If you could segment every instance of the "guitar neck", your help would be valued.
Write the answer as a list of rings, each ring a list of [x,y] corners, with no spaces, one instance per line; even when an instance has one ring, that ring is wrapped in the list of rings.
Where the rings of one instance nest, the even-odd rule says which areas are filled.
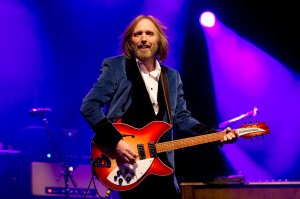
[[[157,142],[156,147],[157,153],[167,152],[168,151],[175,150],[192,146],[213,142],[222,140],[225,134],[224,132],[218,132],[214,133],[196,136],[170,141],[158,143]]]

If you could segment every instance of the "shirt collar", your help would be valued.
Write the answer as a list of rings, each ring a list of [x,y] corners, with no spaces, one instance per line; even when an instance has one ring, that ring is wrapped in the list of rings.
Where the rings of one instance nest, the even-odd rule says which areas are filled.
[[[136,57],[136,61],[140,71],[143,74],[147,74],[151,76],[157,80],[158,82],[161,71],[161,67],[157,59],[155,62],[156,64],[155,69],[156,70],[154,70],[149,73],[143,63],[137,58]]]

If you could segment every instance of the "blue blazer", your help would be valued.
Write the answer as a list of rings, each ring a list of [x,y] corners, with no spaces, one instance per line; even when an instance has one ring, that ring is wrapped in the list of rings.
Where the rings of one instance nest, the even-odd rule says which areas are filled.
[[[123,56],[116,56],[104,59],[102,63],[100,75],[96,82],[83,100],[83,102],[80,111],[83,116],[91,127],[95,127],[101,121],[107,118],[109,121],[114,122],[118,120],[128,109],[132,101],[130,93],[132,86],[131,81],[127,79],[126,68],[126,63],[128,60]],[[175,70],[162,64],[160,65],[165,69],[168,80],[170,97],[170,106],[171,118],[173,125],[177,127],[178,130],[188,131],[192,132],[191,128],[197,124],[201,124],[199,121],[192,117],[190,111],[187,110],[186,103],[184,96],[183,87],[180,74]],[[174,166],[174,152],[172,151],[167,152],[169,161]],[[171,139],[173,139],[173,129],[170,130]],[[167,121],[167,114],[165,114],[164,121]],[[94,132],[97,134],[101,134],[101,132]]]

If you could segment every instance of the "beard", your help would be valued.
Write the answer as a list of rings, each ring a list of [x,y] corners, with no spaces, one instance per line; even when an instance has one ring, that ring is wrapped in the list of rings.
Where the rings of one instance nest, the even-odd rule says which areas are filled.
[[[158,50],[158,45],[154,45],[149,48],[143,49],[139,48],[136,46],[135,45],[133,50],[135,55],[138,59],[142,61],[145,60],[153,59],[155,56]]]

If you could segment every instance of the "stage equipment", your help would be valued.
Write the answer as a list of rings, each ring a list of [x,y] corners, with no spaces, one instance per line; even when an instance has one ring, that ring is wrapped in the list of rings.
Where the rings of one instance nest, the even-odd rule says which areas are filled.
[[[61,166],[59,163],[39,162],[31,162],[31,192],[33,196],[37,196],[58,197],[64,196],[66,187],[63,181],[59,181],[58,178],[60,178],[59,174],[61,173],[61,177],[65,175],[61,170]],[[102,184],[99,181],[95,180],[94,188],[87,188],[91,180],[92,172],[91,168],[89,164],[81,164],[74,166],[72,173],[74,178],[79,179],[76,187],[73,185],[68,186],[69,190],[68,191],[68,196],[75,198],[84,198],[84,196],[87,198],[99,198],[99,196],[103,198],[107,195],[107,188]]]
[[[62,169],[61,175],[56,179],[59,181],[61,176],[62,177],[64,178],[64,186],[65,184],[64,191],[63,190],[66,199],[68,199],[70,195],[69,181],[70,183],[70,180],[72,184],[76,189],[77,185],[74,180],[72,173],[72,167],[67,164],[63,154],[62,153],[58,145],[57,144],[50,127],[49,126],[46,116],[47,113],[52,112],[52,109],[50,108],[34,108],[29,110],[30,115],[34,116],[38,116],[41,118],[42,122],[45,127],[46,132],[51,140],[53,145],[55,148],[56,152],[57,152],[61,162],[61,164],[60,164],[63,170]],[[35,172],[35,170],[32,171]]]

